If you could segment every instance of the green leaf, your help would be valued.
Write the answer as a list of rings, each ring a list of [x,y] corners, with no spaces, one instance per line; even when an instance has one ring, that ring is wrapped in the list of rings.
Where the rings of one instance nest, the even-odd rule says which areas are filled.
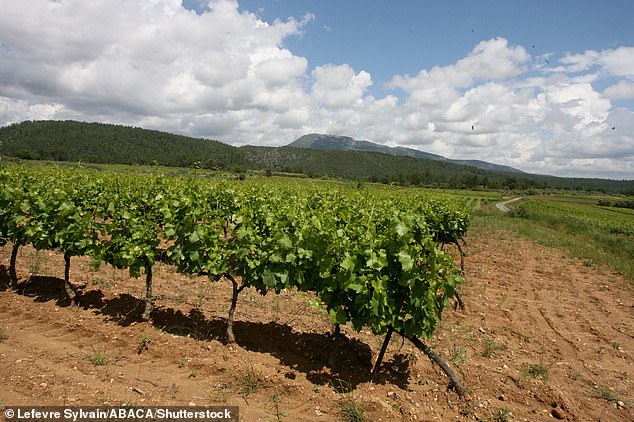
[[[411,255],[404,251],[399,251],[398,255],[398,259],[402,266],[403,271],[409,271],[413,268],[414,264],[414,260],[411,256]]]
[[[347,321],[346,312],[342,309],[330,309],[329,313],[334,323],[340,324],[344,325]]]
[[[353,271],[355,267],[356,263],[356,258],[346,254],[346,255],[341,264],[340,263],[341,268],[342,268],[348,271]]]

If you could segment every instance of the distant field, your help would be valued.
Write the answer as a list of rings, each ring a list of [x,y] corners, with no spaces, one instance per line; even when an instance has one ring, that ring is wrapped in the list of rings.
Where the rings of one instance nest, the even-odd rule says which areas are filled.
[[[507,226],[516,232],[548,246],[564,248],[583,261],[585,266],[607,265],[619,273],[626,275],[630,280],[634,280],[634,213],[632,209],[598,206],[598,200],[617,200],[622,198],[603,195],[538,195],[526,197],[521,201],[512,205],[514,209],[507,218],[500,219],[495,215],[484,215],[474,218],[474,224],[498,224]]]

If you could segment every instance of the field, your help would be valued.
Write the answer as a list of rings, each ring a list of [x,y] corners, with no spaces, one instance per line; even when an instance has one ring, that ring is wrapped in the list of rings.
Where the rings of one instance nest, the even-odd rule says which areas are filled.
[[[589,195],[551,194],[524,197],[520,203],[513,203],[515,219],[505,219],[498,222],[522,235],[546,245],[563,248],[584,261],[585,265],[608,265],[619,273],[625,275],[630,281],[634,281],[634,215],[631,209],[601,206],[597,205],[601,201],[613,201],[621,198],[602,195]]]
[[[465,285],[461,288],[466,310],[444,310],[442,323],[428,344],[455,368],[470,392],[463,399],[447,388],[447,378],[411,343],[394,334],[378,376],[371,385],[369,375],[384,338],[367,328],[355,332],[348,323],[342,326],[340,336],[332,336],[332,319],[313,293],[287,289],[263,296],[250,286],[239,295],[235,319],[235,343],[228,344],[225,337],[226,317],[231,295],[231,282],[209,283],[208,277],[176,273],[174,266],[156,262],[153,273],[155,301],[151,322],[142,322],[144,282],[103,263],[98,269],[89,257],[74,257],[70,276],[79,293],[79,306],[71,306],[64,290],[64,257],[59,252],[22,247],[17,260],[18,289],[8,290],[11,243],[1,248],[0,260],[0,405],[65,404],[206,405],[227,403],[240,406],[242,421],[311,420],[490,420],[634,420],[632,388],[634,373],[634,298],[628,273],[583,256],[566,245],[546,246],[524,237],[540,232],[557,233],[556,239],[593,238],[584,232],[564,229],[529,216],[531,201],[523,202],[527,213],[512,217],[477,210],[466,238]],[[462,195],[472,209],[489,208],[499,195],[473,192]],[[378,195],[400,195],[401,189],[386,189]],[[631,242],[628,234],[612,233]]]

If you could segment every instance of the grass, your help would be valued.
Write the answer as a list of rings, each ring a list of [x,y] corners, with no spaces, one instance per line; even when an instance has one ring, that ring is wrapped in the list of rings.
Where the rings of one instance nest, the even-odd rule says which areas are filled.
[[[91,352],[85,355],[84,358],[89,361],[92,365],[97,366],[103,366],[108,364],[109,360],[105,351],[106,350],[92,348]]]
[[[521,337],[524,341],[529,342],[530,342],[531,338],[532,337],[515,329],[511,327],[505,327],[506,330]]]
[[[492,422],[505,422],[510,421],[510,417],[512,412],[510,409],[506,408],[500,408],[493,412],[491,416],[488,420]]]
[[[506,350],[506,345],[497,342],[493,339],[487,338],[484,342],[483,350],[480,355],[486,358],[491,358],[495,355],[497,351]]]
[[[540,379],[545,382],[549,380],[549,370],[552,365],[546,365],[540,361],[536,363],[528,364],[523,365],[521,372],[523,378]]]
[[[349,422],[363,422],[367,421],[363,407],[358,403],[351,396],[345,398],[340,401],[340,414],[342,421]]]
[[[287,416],[287,413],[281,410],[281,406],[283,397],[284,397],[285,393],[284,391],[279,391],[279,390],[269,396],[269,401],[272,409],[275,414],[275,422],[281,422],[283,416]]]
[[[634,253],[634,242],[630,233],[634,224],[632,216],[618,215],[599,209],[590,198],[580,197],[566,202],[555,196],[551,197],[544,196],[529,201],[520,206],[522,210],[515,213],[516,217],[510,216],[503,216],[495,212],[473,214],[472,227],[486,229],[496,228],[509,230],[546,246],[564,249],[574,257],[580,259],[585,268],[605,265],[628,278],[630,282],[634,281],[634,262],[631,258]]]
[[[464,364],[468,361],[467,348],[461,347],[453,346],[450,352],[450,356],[449,361],[456,366],[459,367]]]
[[[259,374],[255,370],[252,365],[249,365],[247,369],[243,371],[236,373],[234,377],[236,392],[246,400],[249,396],[257,392],[261,385],[261,380]]]
[[[29,272],[32,275],[39,275],[46,271],[45,270],[47,261],[46,257],[43,257],[41,251],[36,251],[31,253],[28,260]]]
[[[610,388],[602,386],[592,386],[592,395],[597,398],[604,400],[611,403],[625,402],[621,397],[616,395]]]
[[[137,353],[140,354],[143,350],[147,350],[149,347],[150,342],[151,344],[151,339],[149,335],[146,334],[142,334],[139,339],[138,343],[137,344]]]

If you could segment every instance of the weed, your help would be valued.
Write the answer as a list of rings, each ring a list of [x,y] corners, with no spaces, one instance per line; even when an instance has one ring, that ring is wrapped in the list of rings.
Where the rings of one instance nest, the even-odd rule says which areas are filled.
[[[0,326],[0,342],[2,342],[8,339],[8,335],[6,326]]]
[[[94,366],[103,366],[108,364],[109,360],[106,353],[104,349],[95,349],[93,346],[91,353],[88,353],[83,357],[87,360]]]
[[[195,309],[200,310],[202,309],[202,306],[209,292],[210,287],[208,282],[203,282],[198,285],[197,293],[196,291],[196,297],[195,301],[193,305]]]
[[[593,267],[594,265],[594,261],[591,259],[586,259],[583,261],[583,265],[586,267]]]
[[[629,379],[629,375],[628,375],[627,371],[624,371],[615,376],[622,380],[627,380]]]
[[[46,262],[46,260],[42,258],[42,254],[37,251],[30,254],[28,263],[29,267],[29,273],[33,275],[38,275],[42,273],[42,267]]]
[[[486,358],[491,358],[497,351],[506,349],[506,345],[497,342],[493,339],[487,338],[484,342],[484,346],[481,355]]]
[[[95,286],[96,286],[101,289],[106,289],[110,287],[111,283],[107,280],[104,279],[100,277],[97,277],[92,280],[92,284]]]
[[[287,416],[287,413],[282,411],[281,409],[282,397],[284,396],[284,392],[276,391],[278,392],[273,393],[269,398],[272,408],[275,413],[276,418],[276,422],[281,422],[283,416]]]
[[[619,350],[623,345],[622,343],[615,341],[610,343],[612,347],[616,350]]]
[[[530,342],[531,338],[532,337],[515,329],[511,327],[506,327],[505,329],[510,332],[519,336],[524,340],[527,342]]]
[[[473,407],[469,405],[463,405],[465,406],[461,408],[459,412],[461,416],[470,417],[474,416],[475,412]]]
[[[182,357],[177,360],[178,369],[179,368],[183,368],[185,367],[187,363],[187,359],[184,357]]]
[[[340,414],[343,421],[348,422],[363,422],[367,421],[363,407],[358,403],[351,396],[340,401]]]
[[[580,379],[581,379],[581,374],[577,371],[570,371],[568,374],[568,376],[571,380],[576,381]]]
[[[458,347],[454,346],[450,351],[451,355],[449,359],[450,362],[458,367],[462,364],[466,363],[468,360],[467,352],[466,348],[462,347]]]
[[[209,397],[209,402],[213,404],[216,403],[226,403],[230,392],[232,388],[230,384],[218,384],[214,387],[214,391]]]
[[[596,385],[592,387],[592,393],[594,397],[605,400],[611,403],[616,403],[623,400],[613,392],[610,388]]]
[[[549,370],[552,365],[546,365],[541,361],[531,364],[527,364],[523,366],[522,371],[522,377],[527,378],[540,379],[545,382],[549,380]]]
[[[178,393],[179,389],[178,385],[174,383],[170,386],[169,392],[171,397],[173,401],[174,400],[176,399],[176,394]]]
[[[261,385],[261,381],[259,375],[255,370],[252,365],[248,365],[250,366],[244,371],[235,374],[234,377],[236,384],[236,392],[246,400],[246,398],[258,391]]]
[[[151,340],[150,336],[146,334],[142,334],[139,339],[138,343],[137,344],[137,353],[140,354],[143,350],[147,350],[151,341]]]
[[[99,271],[101,264],[102,261],[100,259],[96,259],[93,257],[92,257],[89,264],[91,273],[92,272],[96,272]]]
[[[489,420],[493,422],[506,422],[510,420],[510,417],[512,412],[510,409],[506,408],[500,408],[493,412],[492,413],[491,417]]]
[[[189,378],[195,378],[199,369],[198,367],[194,366],[190,366],[189,371],[188,379]]]

